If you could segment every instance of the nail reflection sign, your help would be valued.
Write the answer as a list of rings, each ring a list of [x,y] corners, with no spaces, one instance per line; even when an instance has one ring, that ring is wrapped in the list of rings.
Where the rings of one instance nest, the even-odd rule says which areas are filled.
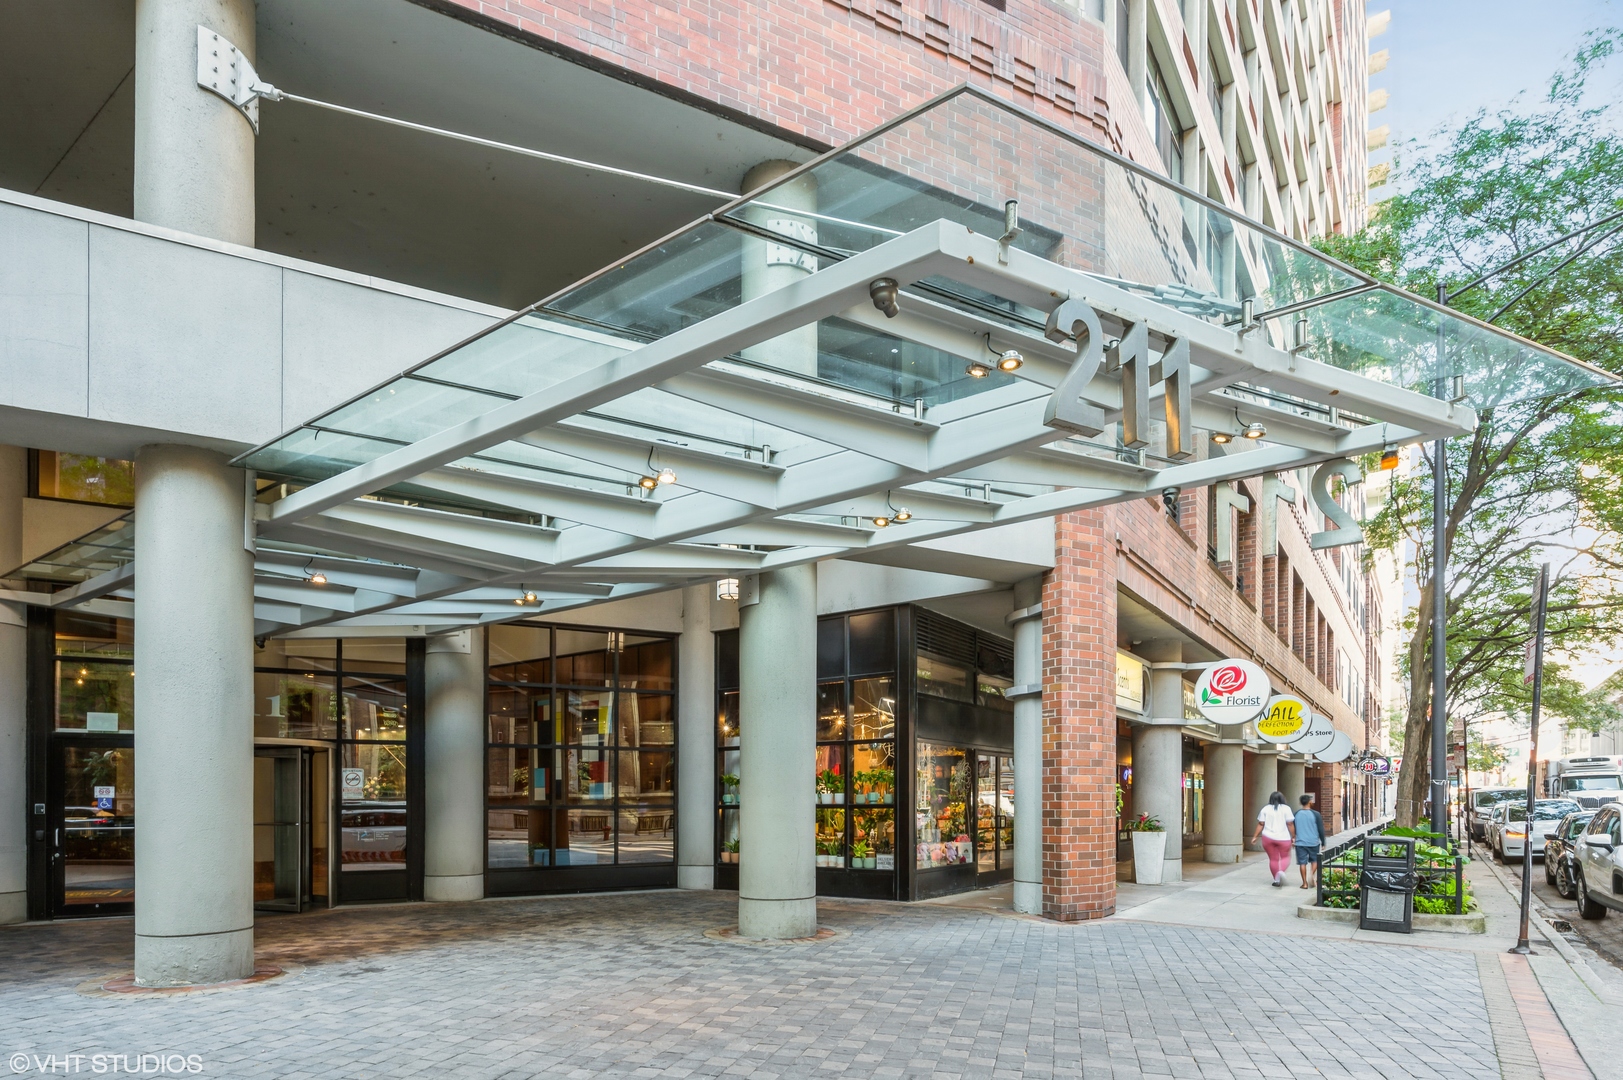
[[[1305,702],[1296,697],[1287,695],[1276,695],[1268,703],[1267,710],[1256,720],[1256,731],[1259,738],[1272,743],[1287,743],[1296,738],[1307,729],[1311,719],[1311,713]]]
[[[1196,707],[1207,719],[1219,724],[1242,724],[1253,719],[1263,710],[1270,697],[1271,687],[1267,674],[1256,664],[1242,659],[1224,659],[1206,668],[1195,685]]]

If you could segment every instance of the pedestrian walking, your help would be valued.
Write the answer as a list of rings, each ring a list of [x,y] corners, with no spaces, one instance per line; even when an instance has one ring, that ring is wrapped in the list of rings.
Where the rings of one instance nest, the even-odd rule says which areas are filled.
[[[1262,808],[1257,820],[1257,828],[1252,838],[1254,844],[1260,836],[1262,846],[1267,853],[1273,887],[1283,887],[1285,873],[1290,864],[1295,835],[1294,817],[1282,792],[1276,791],[1270,795],[1268,804]]]
[[[1294,815],[1294,844],[1295,860],[1301,875],[1301,889],[1315,888],[1322,845],[1325,837],[1322,816],[1314,807],[1315,797],[1312,793],[1303,793],[1299,800],[1301,808]],[[1310,881],[1310,869],[1313,876]]]

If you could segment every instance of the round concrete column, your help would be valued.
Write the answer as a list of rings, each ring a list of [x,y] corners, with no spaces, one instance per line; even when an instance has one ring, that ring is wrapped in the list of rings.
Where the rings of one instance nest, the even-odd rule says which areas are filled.
[[[1246,813],[1243,827],[1247,840],[1255,830],[1256,823],[1262,808],[1267,805],[1271,794],[1279,788],[1278,763],[1278,750],[1272,746],[1267,746],[1253,754],[1249,765],[1246,798]]]
[[[790,245],[773,243],[754,236],[744,236],[740,294],[745,302],[806,278],[819,267],[816,257]],[[762,197],[768,206],[753,205],[743,213],[747,220],[767,231],[815,243],[817,238],[816,220],[793,211],[817,211],[817,188],[815,178],[806,174]],[[804,326],[742,350],[748,359],[782,370],[815,377],[818,371],[816,324]],[[793,161],[771,160],[753,167],[745,176],[741,189],[746,193],[771,182],[798,167]]]
[[[27,913],[27,875],[26,840],[29,826],[26,799],[26,718],[24,689],[26,684],[26,620],[23,605],[0,603],[0,924],[25,921]],[[6,509],[20,511],[20,504]]]
[[[484,630],[470,629],[428,639],[425,658],[424,799],[425,821],[423,898],[428,901],[480,900],[484,895],[485,797],[485,741],[484,718],[485,665]]]
[[[1278,789],[1285,795],[1287,802],[1293,811],[1299,808],[1299,797],[1305,792],[1305,763],[1301,761],[1289,761],[1280,759],[1277,766]]]
[[[1014,588],[1014,681],[1016,685],[1013,744],[1015,777],[1014,800],[1014,867],[1013,910],[1027,914],[1042,914],[1042,694],[1041,577],[1018,582]]]
[[[162,987],[245,979],[253,970],[252,792],[253,788],[253,630],[252,559],[245,545],[245,474],[226,465],[224,456],[188,446],[147,446],[137,453],[135,538],[138,557],[134,631],[135,669],[135,973],[138,984]]]
[[[714,887],[716,816],[715,780],[716,752],[715,646],[711,620],[715,585],[708,583],[684,589],[682,632],[678,645],[679,665],[677,785],[677,883],[679,888],[708,890]]]
[[[1182,881],[1183,791],[1183,681],[1181,668],[1151,668],[1149,714],[1143,723],[1133,724],[1133,815],[1147,813],[1160,820],[1165,829],[1166,848],[1163,882]],[[1141,651],[1153,663],[1182,663],[1182,642],[1147,642]]]
[[[222,98],[196,85],[199,24],[229,40],[252,60],[255,53],[255,5],[253,0],[136,0],[134,216],[139,220],[247,246],[255,244],[254,132],[246,117]]]
[[[745,938],[774,939],[810,937],[816,932],[815,805],[816,565],[801,565],[758,575],[758,601],[740,608],[740,785],[739,934]]]
[[[1245,798],[1244,781],[1244,746],[1238,737],[1239,727],[1219,728],[1223,736],[1222,741],[1206,744],[1204,751],[1205,862],[1223,864],[1239,862],[1243,852],[1246,830],[1244,819]]]

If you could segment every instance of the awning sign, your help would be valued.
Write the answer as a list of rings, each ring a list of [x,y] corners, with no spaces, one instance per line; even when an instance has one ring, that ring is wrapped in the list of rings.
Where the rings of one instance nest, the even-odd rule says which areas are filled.
[[[1276,695],[1268,703],[1266,711],[1256,721],[1256,731],[1259,738],[1272,743],[1289,743],[1307,729],[1312,717],[1311,711],[1302,699],[1287,695]]]
[[[343,801],[354,801],[364,799],[365,770],[361,768],[343,768],[341,772],[341,792]]]
[[[1242,724],[1255,718],[1268,703],[1271,687],[1267,675],[1257,664],[1241,659],[1224,659],[1205,669],[1200,676],[1195,688],[1197,707],[1203,716],[1217,724]]]

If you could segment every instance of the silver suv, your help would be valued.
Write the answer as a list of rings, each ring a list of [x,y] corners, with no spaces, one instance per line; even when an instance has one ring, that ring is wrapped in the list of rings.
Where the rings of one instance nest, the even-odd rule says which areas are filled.
[[[1613,803],[1597,812],[1586,829],[1575,838],[1574,884],[1578,910],[1582,918],[1592,920],[1604,918],[1610,908],[1623,911],[1623,808]]]

